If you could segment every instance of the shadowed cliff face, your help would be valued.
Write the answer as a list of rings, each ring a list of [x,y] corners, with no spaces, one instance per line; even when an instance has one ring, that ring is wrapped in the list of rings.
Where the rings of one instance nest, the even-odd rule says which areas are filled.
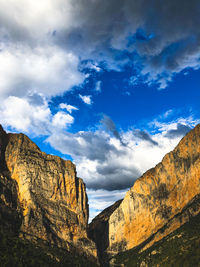
[[[89,226],[88,233],[89,237],[96,243],[97,247],[99,261],[101,265],[105,267],[108,266],[108,260],[107,255],[105,252],[106,250],[109,246],[109,238],[108,240],[109,234],[109,225],[108,221],[110,216],[119,206],[122,201],[123,200],[119,200],[109,207],[102,212],[93,219]]]
[[[60,246],[69,249],[71,245],[79,248],[89,254],[96,255],[96,251],[94,243],[88,239],[87,234],[88,212],[88,203],[85,186],[81,178],[77,178],[74,164],[70,161],[65,161],[58,157],[45,154],[26,136],[22,134],[6,134],[0,126],[0,201],[1,215],[11,214],[10,224],[15,220],[15,230],[21,237],[32,240],[42,239],[54,245]]]
[[[132,248],[137,246],[145,241],[149,240],[143,248],[143,250],[173,231],[189,220],[191,216],[198,214],[200,210],[200,204],[194,207],[190,205],[185,209],[188,203],[192,203],[193,199],[200,194],[200,125],[198,125],[183,138],[175,149],[164,157],[161,163],[148,171],[136,181],[133,187],[127,192],[125,197],[119,206],[109,215],[108,224],[108,234],[107,238],[108,242],[107,253],[112,255]]]

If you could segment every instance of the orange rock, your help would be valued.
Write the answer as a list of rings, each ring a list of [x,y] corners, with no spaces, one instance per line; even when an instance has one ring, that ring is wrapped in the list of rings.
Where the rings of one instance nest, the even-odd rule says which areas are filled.
[[[72,246],[79,248],[89,254],[96,256],[96,249],[95,245],[87,236],[87,228],[89,211],[88,210],[88,202],[85,185],[82,179],[77,177],[75,165],[69,160],[66,161],[56,156],[48,155],[44,153],[24,134],[6,134],[0,127],[0,153],[1,157],[0,166],[5,166],[4,175],[11,181],[15,181],[17,196],[17,200],[21,222],[18,230],[20,236],[32,240],[40,239],[62,247],[69,248]]]
[[[184,209],[200,192],[200,125],[198,125],[184,137],[173,151],[167,154],[159,164],[142,175],[128,192],[122,202],[109,217],[108,240],[109,244],[107,252],[112,254],[132,248],[140,244],[152,236],[152,241],[146,247],[151,245],[179,227],[188,220],[190,216],[196,215],[200,210],[199,206],[195,209],[191,209],[184,213]]]

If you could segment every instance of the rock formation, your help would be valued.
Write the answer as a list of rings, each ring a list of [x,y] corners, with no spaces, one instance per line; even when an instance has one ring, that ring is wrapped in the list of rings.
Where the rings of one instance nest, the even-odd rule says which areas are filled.
[[[200,125],[198,125],[184,137],[173,151],[167,154],[159,164],[142,175],[127,193],[124,199],[117,202],[105,210],[94,219],[88,228],[88,204],[85,186],[82,180],[76,176],[76,170],[73,162],[63,160],[59,157],[45,154],[24,134],[7,134],[0,125],[0,228],[13,234],[23,240],[29,240],[34,243],[43,241],[51,245],[69,250],[77,251],[91,258],[97,256],[97,245],[99,261],[103,267],[107,266],[110,257],[118,253],[134,248],[141,253],[154,246],[156,242],[169,235],[200,212]],[[79,262],[73,266],[80,266]],[[87,264],[83,266],[94,266]]]
[[[199,198],[200,190],[200,125],[198,125],[184,137],[173,151],[167,154],[163,159],[156,167],[149,170],[138,179],[136,181],[132,188],[127,192],[125,197],[121,203],[114,209],[112,213],[107,215],[107,247],[103,248],[108,254],[113,255],[121,251],[129,250],[145,242],[147,244],[143,246],[143,250],[181,226],[181,225],[190,220],[190,217],[199,213],[200,209],[200,202]],[[96,238],[98,229],[102,225],[104,218],[98,217],[90,224],[90,231],[92,239],[97,242]],[[97,231],[94,228],[94,223],[96,226]]]
[[[87,236],[88,214],[88,203],[85,185],[82,179],[77,178],[75,166],[70,160],[66,161],[56,156],[48,155],[44,153],[24,134],[6,134],[0,125],[0,224],[10,230],[16,233],[23,238],[37,241],[37,239],[43,240],[51,244],[70,250],[71,246],[79,249],[85,253],[91,255],[96,256],[96,248],[94,244]]]

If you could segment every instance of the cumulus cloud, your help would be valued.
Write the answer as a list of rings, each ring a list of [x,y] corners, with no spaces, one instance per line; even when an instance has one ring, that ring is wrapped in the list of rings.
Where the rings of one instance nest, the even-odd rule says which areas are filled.
[[[45,0],[41,3],[34,3],[30,0],[18,2],[14,1],[9,2],[2,0],[0,2],[0,33],[1,37],[0,44],[0,59],[1,63],[0,68],[1,81],[0,86],[0,99],[1,101],[10,96],[23,97],[28,95],[32,92],[37,92],[37,94],[43,94],[47,97],[51,98],[53,96],[59,95],[70,89],[75,85],[81,84],[84,80],[85,76],[79,71],[78,66],[80,62],[79,55],[74,54],[72,51],[62,48],[53,42],[54,34],[58,28],[61,29],[67,22],[70,16],[70,5],[64,4],[67,1],[59,0],[54,3],[49,0]]]
[[[72,116],[61,111],[58,112],[53,116],[52,123],[53,126],[63,129],[61,128],[65,128],[65,127],[68,123],[69,125],[73,123],[74,122],[74,118]]]
[[[111,191],[114,190],[120,190],[131,187],[136,179],[143,173],[150,168],[155,166],[162,158],[165,154],[174,148],[189,128],[190,128],[199,122],[190,117],[185,119],[180,118],[175,121],[170,121],[166,123],[157,120],[151,123],[152,133],[137,129],[131,129],[125,132],[123,131],[118,132],[115,125],[109,117],[104,116],[102,123],[106,123],[108,127],[107,131],[101,127],[95,131],[83,131],[75,133],[68,133],[52,134],[47,140],[51,145],[51,146],[65,154],[71,154],[77,167],[78,176],[83,177],[86,184],[89,189],[97,190],[102,189]],[[118,134],[115,134],[116,130]]]
[[[50,119],[51,115],[51,112],[46,103],[40,106],[36,106],[29,104],[29,102],[25,99],[13,96],[9,96],[2,104],[0,110],[1,123],[6,126],[11,126],[15,129],[21,131],[27,132],[31,130],[35,131],[39,134],[44,133],[42,134],[46,134],[48,133],[48,129],[47,124]]]
[[[85,104],[90,105],[92,104],[91,95],[83,95],[79,94],[80,99],[85,103]]]
[[[50,109],[47,102],[44,97],[35,94],[26,98],[22,98],[14,96],[10,96],[3,101],[0,108],[0,113],[1,123],[6,127],[10,127],[15,130],[20,131],[27,133],[31,133],[34,135],[49,135],[56,131],[61,131],[69,127],[74,122],[74,118],[69,114],[62,111],[58,111],[57,113],[53,114]]]
[[[67,53],[55,47],[39,47],[32,49],[25,47],[9,47],[9,46],[0,52],[0,59],[1,63],[0,68],[1,79],[0,90],[0,99],[4,99],[10,95],[23,97],[33,91],[44,94],[45,96],[49,97],[61,94],[70,89],[73,85],[77,85],[83,81],[83,75],[77,70],[79,61],[77,57],[71,53]]]

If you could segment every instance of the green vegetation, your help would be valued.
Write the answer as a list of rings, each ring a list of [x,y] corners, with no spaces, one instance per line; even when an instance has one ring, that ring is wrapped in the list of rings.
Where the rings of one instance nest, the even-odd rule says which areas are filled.
[[[113,259],[115,267],[120,266],[128,267],[143,266],[154,267],[152,266],[175,267],[189,267],[193,266],[195,267],[200,266],[200,214],[192,218],[191,218],[189,222],[185,224],[175,231],[156,243],[151,247],[140,254],[141,246],[136,248],[119,254]]]
[[[81,256],[76,253],[70,253],[65,250],[60,248],[47,246],[47,245],[42,243],[38,245],[36,245],[26,240],[22,240],[17,237],[11,236],[0,230],[0,267],[48,267],[65,267],[96,267],[95,263],[89,261],[85,256],[81,255]]]

